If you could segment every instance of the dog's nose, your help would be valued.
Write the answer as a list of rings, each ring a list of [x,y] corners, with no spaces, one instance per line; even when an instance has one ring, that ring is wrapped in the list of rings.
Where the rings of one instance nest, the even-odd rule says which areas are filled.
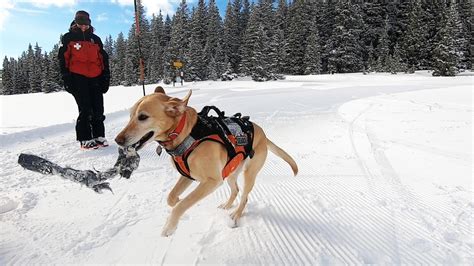
[[[115,139],[115,141],[118,145],[123,146],[124,146],[125,142],[125,137],[121,136],[123,135],[118,135]]]

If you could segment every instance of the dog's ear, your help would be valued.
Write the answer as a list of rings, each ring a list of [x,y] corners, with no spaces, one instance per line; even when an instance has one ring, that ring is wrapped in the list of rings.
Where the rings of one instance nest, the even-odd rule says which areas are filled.
[[[164,105],[166,105],[165,110],[166,114],[171,117],[176,117],[180,115],[185,111],[190,97],[192,93],[191,89],[188,93],[182,100],[177,98],[170,98],[170,100]]]
[[[157,86],[154,91],[154,93],[161,93],[166,94],[164,90],[161,86]]]
[[[168,116],[172,117],[176,117],[180,115],[185,111],[186,107],[186,103],[176,98],[171,98],[165,105],[165,111]]]
[[[185,106],[189,105],[188,104],[189,99],[192,94],[192,90],[189,90],[188,94],[181,100],[185,103]]]

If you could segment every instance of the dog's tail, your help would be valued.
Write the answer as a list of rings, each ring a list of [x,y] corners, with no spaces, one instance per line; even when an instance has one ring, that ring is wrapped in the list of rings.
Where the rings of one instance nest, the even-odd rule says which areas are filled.
[[[278,156],[288,163],[292,169],[295,176],[297,175],[298,171],[298,167],[296,163],[292,157],[286,152],[271,141],[267,138],[267,146],[271,152]]]

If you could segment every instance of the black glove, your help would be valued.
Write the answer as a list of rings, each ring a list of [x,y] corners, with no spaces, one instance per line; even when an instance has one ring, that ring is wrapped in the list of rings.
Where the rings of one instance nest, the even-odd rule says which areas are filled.
[[[62,73],[62,78],[64,85],[66,91],[72,94],[74,92],[73,85],[73,78],[71,72],[66,72]]]
[[[131,176],[132,172],[138,168],[140,160],[140,157],[136,151],[133,147],[119,147],[118,151],[119,155],[115,164],[114,167],[119,174],[121,176],[128,179]]]
[[[110,84],[110,71],[107,69],[105,69],[101,75],[100,78],[99,84],[102,91],[102,93],[106,93],[108,91]]]

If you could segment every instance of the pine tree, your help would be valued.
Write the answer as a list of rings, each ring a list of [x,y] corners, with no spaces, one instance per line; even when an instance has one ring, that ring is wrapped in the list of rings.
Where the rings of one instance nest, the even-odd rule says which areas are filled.
[[[205,5],[204,0],[199,0],[197,8],[193,12],[189,28],[190,28],[190,40],[189,49],[185,52],[187,52],[188,63],[187,74],[187,78],[191,80],[206,80],[207,65],[208,65],[206,54],[203,52],[206,45],[207,35],[207,9]]]
[[[14,73],[13,64],[10,62],[14,59],[12,57],[10,61],[6,56],[4,58],[2,68],[3,66],[2,77],[2,82],[3,88],[1,92],[2,95],[7,95],[14,94],[14,82],[13,71]]]
[[[401,48],[404,52],[403,59],[404,57],[404,62],[407,66],[407,72],[412,73],[417,69],[421,67],[420,63],[425,62],[423,59],[423,46],[426,40],[426,30],[425,25],[422,24],[420,19],[422,15],[421,3],[416,1],[411,3],[410,7],[410,11],[408,17],[408,21],[407,28],[402,40]]]
[[[454,76],[459,70],[459,62],[461,62],[464,56],[463,51],[465,40],[462,34],[462,25],[460,21],[457,6],[453,1],[446,10],[443,26],[438,33],[437,38],[438,41],[433,52],[433,60],[434,70],[433,75],[438,76]]]
[[[425,33],[425,39],[422,46],[421,50],[422,60],[421,64],[424,68],[428,69],[432,69],[433,57],[433,52],[436,41],[437,43],[436,36],[437,32],[441,29],[443,20],[443,14],[446,7],[446,1],[421,1],[422,11],[422,17],[418,18],[421,22],[424,28]]]
[[[163,57],[165,46],[165,41],[163,16],[162,16],[161,9],[158,16],[153,15],[151,23],[151,31],[150,38],[151,36],[152,45],[150,51],[150,57],[148,61],[149,64],[147,76],[149,81],[152,83],[156,83],[163,78]]]
[[[114,57],[113,40],[111,35],[108,35],[105,40],[105,41],[103,45],[104,49],[109,56],[109,58],[110,58]]]
[[[364,25],[361,15],[359,6],[356,4],[342,3],[336,4],[336,18],[335,27],[331,37],[327,44],[330,52],[329,53],[328,64],[330,69],[337,72],[341,73],[360,72],[363,68],[363,62],[362,51],[364,50],[362,41],[361,40],[361,35]]]
[[[286,49],[286,69],[289,74],[299,75],[304,74],[305,70],[304,58],[305,56],[305,50],[307,43],[307,38],[309,35],[309,27],[311,19],[308,15],[307,11],[306,2],[303,0],[296,0],[289,6],[288,16],[289,20],[285,45]]]
[[[235,73],[239,73],[239,66],[241,62],[242,57],[240,53],[241,39],[241,34],[239,25],[239,21],[241,6],[241,0],[234,0],[233,5],[231,1],[229,1],[227,6],[223,29],[223,48],[225,56],[232,67],[232,71]]]
[[[117,39],[114,43],[114,50],[115,52],[109,63],[110,63],[111,79],[111,85],[115,85],[114,86],[123,84],[125,81],[125,66],[126,60],[127,44],[121,31],[118,35]]]
[[[397,72],[402,72],[406,70],[406,66],[401,57],[400,53],[400,49],[398,44],[396,44],[393,51],[393,55],[390,56],[387,65],[388,63],[388,71],[389,71],[393,74],[397,74]]]
[[[459,15],[462,22],[462,35],[465,36],[466,40],[464,44],[463,51],[463,56],[460,60],[460,67],[467,69],[472,69],[473,56],[471,47],[474,40],[473,39],[474,33],[472,29],[472,1],[459,1],[458,4]]]
[[[305,65],[305,74],[320,74],[322,69],[321,62],[321,48],[319,42],[319,33],[317,27],[312,27],[311,32],[308,38],[304,61]]]
[[[49,64],[49,71],[50,69],[49,75],[49,79],[51,82],[56,84],[58,90],[62,90],[63,89],[61,85],[59,84],[62,84],[59,62],[57,59],[57,57],[59,50],[59,45],[55,43],[52,50],[49,54],[49,59],[50,57]]]
[[[185,0],[182,1],[175,14],[172,20],[171,33],[171,37],[170,42],[168,47],[168,51],[170,59],[170,63],[179,60],[184,63],[183,71],[187,74],[188,64],[187,66],[188,59],[186,53],[189,47],[190,32],[189,31],[189,12],[187,4]],[[172,68],[170,71],[173,77],[177,74],[177,70]]]
[[[14,76],[13,74],[14,82],[14,94],[30,93],[29,92],[30,87],[29,84],[29,60],[28,56],[26,52],[23,52],[21,56],[18,60],[18,62],[16,62],[13,58],[14,65],[13,70],[14,68]]]
[[[380,37],[379,43],[377,47],[377,56],[378,56],[376,64],[375,71],[380,72],[384,72],[388,71],[388,66],[389,62],[388,62],[390,55],[390,42],[388,34],[389,30],[389,24],[388,15],[385,20],[385,24],[384,29]]]
[[[204,54],[206,58],[207,65],[206,76],[210,79],[215,80],[219,78],[224,71],[225,65],[225,59],[222,48],[222,40],[221,38],[223,30],[222,21],[215,0],[210,0],[208,10],[207,28],[206,39],[206,44],[204,50]]]
[[[135,35],[135,25],[132,25],[128,35],[128,39],[126,48],[124,68],[124,85],[128,86],[138,84],[139,79],[140,75],[139,62],[139,52],[137,43]]]

